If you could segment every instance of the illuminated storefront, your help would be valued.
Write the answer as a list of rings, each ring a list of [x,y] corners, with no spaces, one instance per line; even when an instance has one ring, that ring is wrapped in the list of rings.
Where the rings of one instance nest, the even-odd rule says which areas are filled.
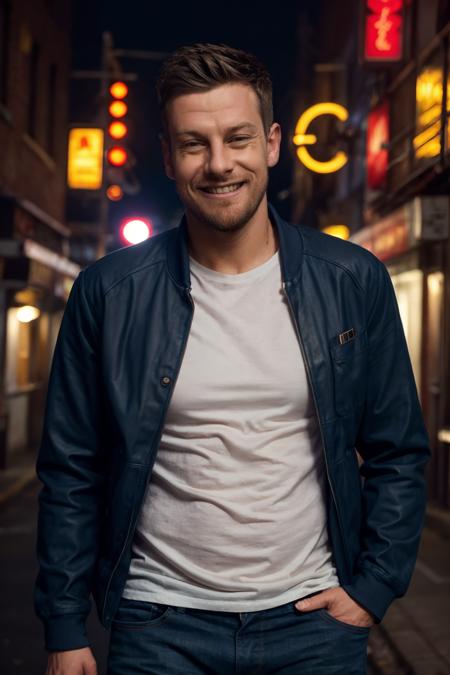
[[[418,251],[421,240],[421,233],[422,221],[416,221],[415,216],[417,212],[417,202],[412,202],[397,210],[373,225],[362,229],[351,237],[352,241],[368,249],[388,266],[395,290],[413,367],[417,388],[421,393],[422,377],[421,351],[422,347],[423,301],[422,293],[423,285],[423,273],[421,269]]]
[[[433,451],[433,457],[430,467],[430,494],[445,506],[447,501],[447,479],[439,468],[447,454],[447,447],[438,441],[446,420],[443,404],[447,383],[445,379],[444,356],[446,347],[446,333],[445,282],[447,266],[450,202],[448,196],[419,196],[372,225],[360,230],[351,237],[352,241],[370,250],[386,264],[392,279],[410,355],[415,379],[427,426]]]
[[[42,222],[42,213],[25,202],[4,198],[0,203],[0,214],[7,237],[0,240],[0,295],[2,310],[1,315],[4,351],[2,355],[2,388],[0,400],[4,423],[0,456],[0,468],[12,467],[24,453],[37,447],[40,441],[48,375],[52,356],[63,313],[72,284],[81,269],[63,253],[68,244],[64,237],[67,228],[53,221]],[[46,241],[45,245],[37,241],[37,237]]]

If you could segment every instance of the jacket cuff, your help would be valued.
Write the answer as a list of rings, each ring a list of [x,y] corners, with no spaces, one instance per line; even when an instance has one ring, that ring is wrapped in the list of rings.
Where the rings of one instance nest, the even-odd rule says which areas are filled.
[[[365,570],[361,570],[356,577],[353,583],[349,584],[343,584],[342,587],[352,598],[373,615],[377,623],[381,622],[383,617],[390,605],[399,595],[386,583],[379,577]]]
[[[44,619],[45,639],[45,646],[48,651],[62,651],[78,649],[90,646],[90,643],[87,637],[85,622],[85,613],[81,614],[74,614],[60,615],[50,618]]]

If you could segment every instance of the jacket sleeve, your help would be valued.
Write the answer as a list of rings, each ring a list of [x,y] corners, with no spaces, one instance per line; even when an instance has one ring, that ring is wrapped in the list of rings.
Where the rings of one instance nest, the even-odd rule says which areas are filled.
[[[362,547],[353,583],[343,586],[346,591],[380,621],[392,601],[406,592],[414,569],[425,512],[426,496],[424,467],[430,455],[428,435],[424,423],[402,324],[392,283],[386,267],[376,259],[367,291],[368,371],[365,407],[355,446],[363,461],[360,468],[363,479],[363,521],[361,533]]]
[[[51,651],[81,648],[89,644],[85,629],[85,621],[91,607],[90,598],[91,581],[96,560],[102,512],[104,479],[101,458],[101,412],[99,350],[99,319],[88,302],[84,285],[84,272],[81,272],[74,283],[66,306],[55,347],[49,380],[43,429],[37,464],[38,476],[43,485],[39,498],[39,508],[37,550],[39,569],[34,592],[36,614],[44,621],[46,648]]]

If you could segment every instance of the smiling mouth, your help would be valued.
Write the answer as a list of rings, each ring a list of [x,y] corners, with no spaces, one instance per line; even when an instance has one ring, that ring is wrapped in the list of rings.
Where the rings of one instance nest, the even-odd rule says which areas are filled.
[[[243,182],[235,183],[223,186],[212,186],[200,187],[199,189],[203,191],[210,194],[225,194],[235,192],[245,183]]]

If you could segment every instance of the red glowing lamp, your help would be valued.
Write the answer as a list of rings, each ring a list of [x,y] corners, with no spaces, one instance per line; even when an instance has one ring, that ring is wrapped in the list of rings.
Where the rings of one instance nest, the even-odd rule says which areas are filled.
[[[115,100],[110,103],[109,108],[109,112],[111,116],[117,119],[125,116],[128,110],[128,105],[123,101],[119,100]]]
[[[151,237],[153,230],[153,226],[149,218],[131,217],[123,221],[120,228],[120,239],[127,245],[133,245],[141,242]]]
[[[126,136],[128,130],[126,125],[124,122],[116,120],[109,125],[108,130],[109,135],[116,140],[120,140]]]
[[[107,159],[109,163],[113,166],[120,167],[124,166],[128,158],[128,154],[124,148],[117,146],[112,146],[107,152]]]
[[[122,99],[126,97],[128,93],[128,87],[124,82],[120,81],[115,81],[117,82],[112,83],[109,89],[111,96],[117,99]]]

